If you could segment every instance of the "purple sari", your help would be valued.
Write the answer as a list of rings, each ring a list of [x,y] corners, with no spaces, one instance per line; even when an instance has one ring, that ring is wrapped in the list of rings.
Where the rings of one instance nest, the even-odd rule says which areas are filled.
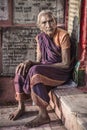
[[[49,103],[49,99],[48,92],[46,86],[49,86],[50,90],[54,87],[55,87],[62,84],[66,82],[70,79],[71,75],[72,67],[70,67],[66,69],[56,67],[52,67],[51,64],[56,63],[57,63],[61,62],[62,58],[61,57],[61,48],[54,43],[53,40],[54,39],[48,38],[50,37],[44,34],[46,33],[40,33],[38,36],[39,43],[41,52],[42,52],[42,57],[41,64],[37,65],[33,65],[29,70],[29,71],[27,75],[25,80],[21,75],[18,75],[18,73],[15,77],[15,84],[16,94],[20,95],[20,94],[24,93],[25,94],[29,94],[31,93],[32,98],[36,103],[37,105],[41,105],[45,106]],[[17,99],[19,100],[18,97]]]

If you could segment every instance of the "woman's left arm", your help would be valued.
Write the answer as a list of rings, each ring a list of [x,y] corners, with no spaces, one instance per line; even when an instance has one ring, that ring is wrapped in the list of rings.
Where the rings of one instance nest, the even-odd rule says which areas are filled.
[[[51,65],[54,66],[62,68],[68,68],[70,64],[70,49],[68,47],[67,49],[63,49],[62,52],[62,62],[58,63],[55,63]]]
[[[62,68],[68,68],[70,65],[70,52],[71,54],[70,49],[70,42],[69,35],[67,34],[62,38],[61,36],[61,53],[62,61],[59,63],[52,64],[52,66],[54,66]]]

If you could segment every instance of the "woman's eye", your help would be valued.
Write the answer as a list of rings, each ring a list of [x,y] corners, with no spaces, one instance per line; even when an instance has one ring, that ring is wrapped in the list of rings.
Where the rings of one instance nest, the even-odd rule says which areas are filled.
[[[45,21],[43,22],[42,23],[42,24],[46,24],[46,21]]]

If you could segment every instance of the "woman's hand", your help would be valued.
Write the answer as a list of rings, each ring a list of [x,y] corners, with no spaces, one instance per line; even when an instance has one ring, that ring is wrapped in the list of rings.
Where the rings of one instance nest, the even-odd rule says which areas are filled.
[[[31,61],[25,60],[27,61],[23,61],[25,62],[19,64],[16,68],[15,73],[17,73],[21,75],[25,78],[30,68],[33,64],[33,62]]]

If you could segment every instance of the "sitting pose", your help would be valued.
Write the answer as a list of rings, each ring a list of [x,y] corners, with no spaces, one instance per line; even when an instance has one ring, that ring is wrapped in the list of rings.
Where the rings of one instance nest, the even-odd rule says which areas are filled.
[[[31,96],[32,101],[38,106],[39,110],[39,112],[35,119],[32,120],[26,124],[25,125],[25,126],[34,127],[50,122],[50,120],[49,116],[47,112],[47,107],[49,104],[50,99],[48,93],[50,92],[47,90],[50,90],[66,82],[71,78],[71,74],[73,67],[72,61],[70,55],[70,48],[71,46],[69,38],[69,34],[65,30],[58,28],[57,29],[57,24],[55,16],[54,16],[50,10],[43,10],[39,14],[38,13],[37,24],[41,31],[41,33],[36,36],[37,46],[37,60],[36,62],[30,61],[26,61],[22,63],[19,64],[16,69],[14,82],[16,94],[16,99],[18,102],[18,109],[9,116],[10,120],[15,120],[19,118],[24,113],[25,109],[25,107],[24,103],[25,99]]]

